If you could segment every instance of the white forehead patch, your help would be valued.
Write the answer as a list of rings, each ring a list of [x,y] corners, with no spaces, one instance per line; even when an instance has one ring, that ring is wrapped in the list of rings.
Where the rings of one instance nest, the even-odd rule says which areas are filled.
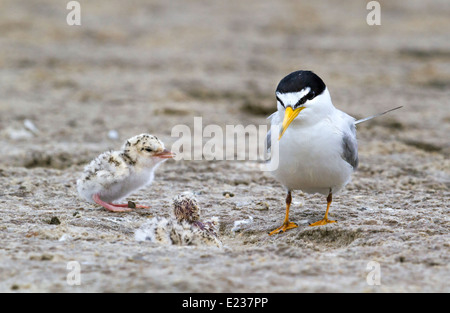
[[[298,92],[283,93],[277,92],[276,91],[276,96],[283,102],[284,106],[293,106],[302,98],[310,92],[311,88],[309,87],[305,87],[305,88]]]

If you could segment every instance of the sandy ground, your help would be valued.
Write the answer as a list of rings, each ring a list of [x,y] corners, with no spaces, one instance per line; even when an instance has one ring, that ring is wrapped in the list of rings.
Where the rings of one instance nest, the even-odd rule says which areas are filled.
[[[449,107],[450,81],[449,1],[381,1],[381,26],[367,26],[365,1],[332,2],[328,1],[136,1],[82,1],[82,26],[67,26],[65,1],[0,1],[0,292],[31,292],[450,292],[449,252],[450,112]],[[284,191],[277,181],[260,169],[261,161],[168,161],[159,168],[154,184],[135,193],[130,199],[152,207],[130,213],[114,214],[82,201],[74,188],[84,165],[104,150],[120,148],[125,139],[145,131],[158,135],[169,147],[179,138],[171,137],[171,129],[177,124],[193,125],[194,116],[201,116],[203,125],[267,125],[266,117],[275,110],[274,90],[280,78],[297,69],[312,69],[326,81],[336,107],[360,118],[403,104],[403,110],[358,126],[360,166],[345,190],[335,197],[329,216],[339,223],[312,228],[307,224],[322,218],[327,204],[323,196],[294,192],[291,219],[301,226],[282,235],[270,237],[266,233],[280,225],[284,216]],[[170,216],[172,197],[184,191],[195,191],[205,218],[220,217],[220,236],[225,248],[163,246],[134,240],[134,232],[152,216]],[[67,283],[69,261],[80,263],[81,285],[73,286]],[[365,279],[371,271],[370,262],[379,262],[381,285],[370,286]],[[253,216],[253,222],[233,233],[233,222]],[[118,131],[118,139],[107,137],[110,130]]]

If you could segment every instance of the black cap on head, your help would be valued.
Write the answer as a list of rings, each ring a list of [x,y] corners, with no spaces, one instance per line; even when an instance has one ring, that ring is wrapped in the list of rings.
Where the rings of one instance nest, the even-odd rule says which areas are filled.
[[[310,88],[310,92],[305,97],[308,99],[312,99],[316,96],[320,95],[325,90],[326,86],[320,77],[311,71],[306,71],[300,70],[295,72],[291,73],[282,79],[279,83],[276,90],[277,93],[285,93],[298,92],[308,87]]]

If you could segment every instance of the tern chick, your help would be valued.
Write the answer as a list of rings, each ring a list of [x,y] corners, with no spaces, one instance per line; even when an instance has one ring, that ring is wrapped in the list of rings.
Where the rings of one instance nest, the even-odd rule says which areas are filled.
[[[214,217],[209,221],[200,222],[200,208],[195,197],[188,193],[182,193],[174,198],[173,202],[174,208],[173,213],[175,218],[168,218],[154,217],[148,223],[144,225],[136,232],[135,236],[136,240],[141,241],[147,240],[162,244],[168,244],[185,246],[188,245],[210,245],[220,247],[223,246],[217,235],[219,226],[218,218]]]
[[[164,161],[175,156],[174,154],[165,148],[163,143],[155,136],[148,134],[142,134],[133,137],[127,140],[120,151],[111,151],[102,153],[85,167],[82,176],[77,182],[77,189],[80,196],[88,202],[96,203],[113,212],[126,212],[131,211],[130,207],[143,208],[149,208],[145,206],[136,206],[131,202],[132,205],[126,204],[113,204],[114,201],[124,198],[139,189],[151,183],[154,178],[154,170]]]

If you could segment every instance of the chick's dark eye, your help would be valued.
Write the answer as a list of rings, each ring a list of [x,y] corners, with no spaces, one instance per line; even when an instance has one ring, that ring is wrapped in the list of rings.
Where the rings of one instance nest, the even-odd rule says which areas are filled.
[[[145,148],[145,151],[150,152],[154,151],[150,148]]]

